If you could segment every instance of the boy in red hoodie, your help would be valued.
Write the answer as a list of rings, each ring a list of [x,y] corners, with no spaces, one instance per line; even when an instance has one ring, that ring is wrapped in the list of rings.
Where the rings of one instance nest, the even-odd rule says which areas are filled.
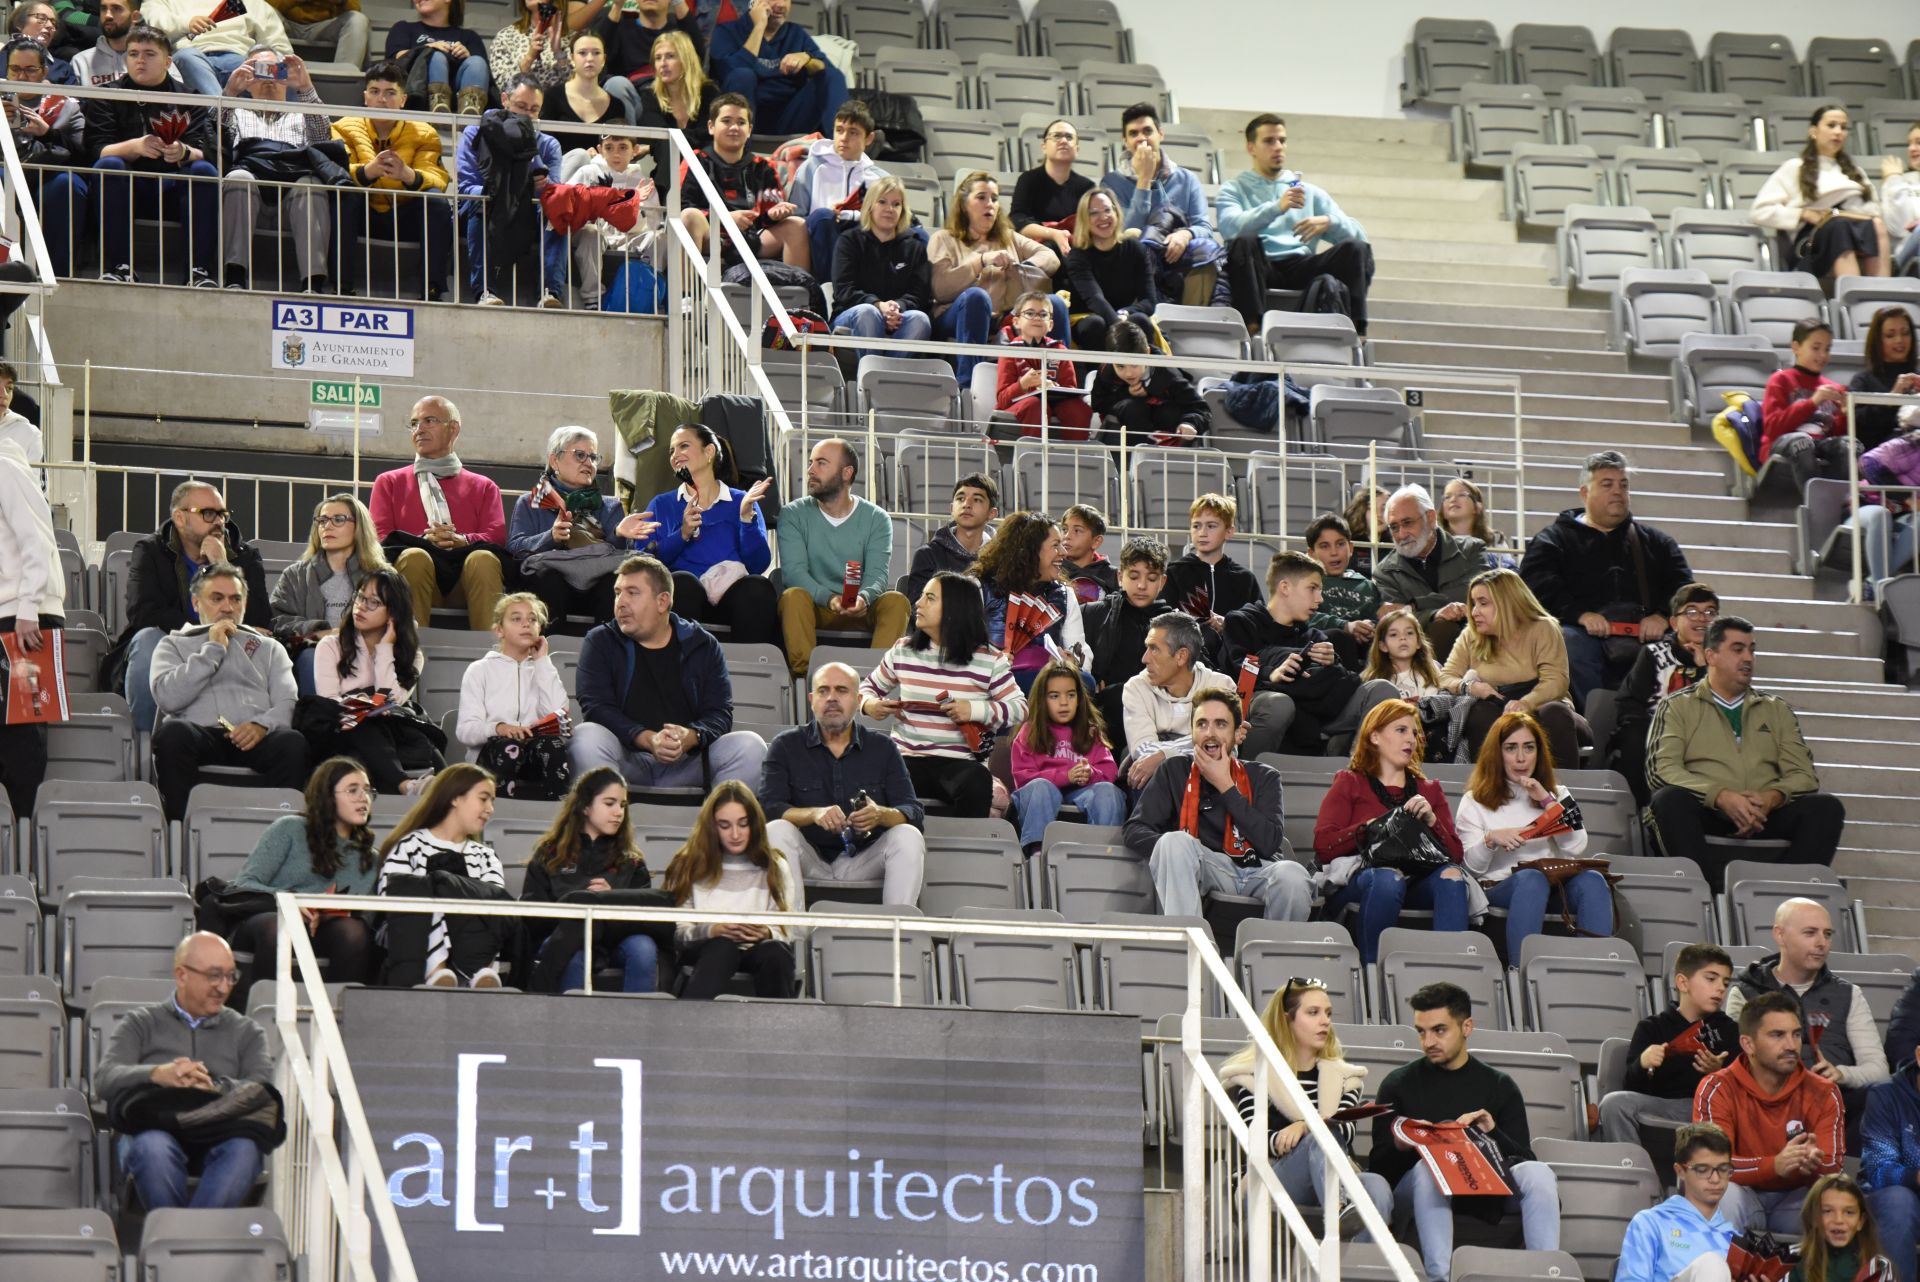
[[[1029,430],[1022,435],[1038,437],[1040,433],[1043,382],[1047,387],[1046,405],[1052,425],[1070,430],[1050,434],[1055,441],[1088,441],[1091,413],[1086,396],[1078,393],[1077,373],[1071,361],[1057,360],[1044,363],[1032,358],[1011,355],[999,358],[995,409],[1010,412]],[[1065,344],[1049,336],[1053,313],[1048,294],[1031,290],[1017,298],[1009,322],[1010,342],[1013,347],[1036,347],[1065,352]],[[1053,394],[1063,389],[1072,394]]]
[[[1805,1191],[1819,1177],[1841,1171],[1844,1154],[1844,1118],[1838,1086],[1805,1068],[1801,1061],[1801,1012],[1792,995],[1769,991],[1743,1006],[1739,1020],[1742,1055],[1727,1067],[1706,1077],[1695,1091],[1693,1121],[1718,1124],[1733,1143],[1733,1176],[1720,1211],[1739,1230],[1767,1228],[1776,1233],[1797,1233]]]
[[[1797,323],[1790,338],[1794,364],[1771,375],[1763,393],[1761,462],[1777,454],[1794,470],[1797,491],[1810,477],[1829,474],[1829,467],[1844,469],[1847,420],[1844,387],[1823,375],[1829,361],[1833,333],[1827,323],[1811,318]]]

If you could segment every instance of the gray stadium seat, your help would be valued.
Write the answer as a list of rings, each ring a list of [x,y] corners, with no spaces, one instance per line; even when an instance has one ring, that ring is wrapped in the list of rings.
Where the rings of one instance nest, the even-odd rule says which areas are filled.
[[[0,1207],[12,1210],[64,1210],[90,1207],[94,1198],[94,1132],[87,1101],[79,1091],[68,1088],[16,1088],[0,1091]]]
[[[1906,89],[1905,78],[1889,42],[1877,38],[1851,39],[1821,36],[1810,39],[1805,64],[1808,91],[1843,102],[1856,103],[1870,99],[1902,95]]]
[[[924,105],[959,106],[964,96],[966,70],[958,53],[949,49],[926,49],[884,44],[874,51],[882,87],[888,91],[914,97]]]
[[[1825,296],[1817,279],[1806,272],[1734,271],[1727,289],[1729,328],[1734,333],[1756,334],[1765,338],[1785,360],[1791,346],[1791,333],[1796,324],[1810,318],[1824,318]]]
[[[70,621],[61,634],[63,658],[69,695],[95,692],[101,664],[112,645],[112,640],[102,631],[79,626]]]
[[[1777,353],[1765,336],[1753,334],[1722,335],[1708,334],[1684,334],[1675,368],[1678,377],[1677,400],[1683,417],[1696,426],[1704,426],[1725,407],[1724,392],[1738,390],[1759,398],[1770,375],[1781,367]]]
[[[1559,96],[1568,88],[1600,86],[1604,77],[1602,59],[1592,32],[1584,26],[1519,23],[1509,33],[1508,44],[1511,78],[1514,82],[1536,84],[1551,96]]]
[[[1246,356],[1247,337],[1245,320],[1230,307],[1194,306],[1169,303],[1160,305],[1153,318],[1174,356],[1236,360]]]
[[[1397,1282],[1401,1274],[1397,1273],[1378,1244],[1349,1241],[1341,1244],[1339,1276],[1347,1282]],[[1415,1279],[1423,1277],[1423,1263],[1416,1247],[1395,1241],[1390,1248],[1404,1263],[1405,1267]]]
[[[1122,112],[1135,103],[1146,102],[1166,111],[1166,117],[1156,122],[1164,125],[1172,119],[1166,85],[1157,68],[1149,64],[1082,60],[1077,71],[1082,113],[1117,121]]]
[[[114,1030],[131,1013],[146,1006],[170,1000],[176,991],[173,978],[140,978],[105,976],[95,986],[95,1000],[84,1015],[76,1083],[91,1094],[93,1079],[109,1048]],[[272,989],[272,980],[254,986]]]
[[[1038,440],[1015,441],[1013,452],[1013,504],[1017,509],[1059,511],[1076,502],[1089,502],[1111,516],[1120,512],[1121,482],[1114,454],[1098,447],[1051,444],[1043,446]]]
[[[55,947],[68,1004],[84,1010],[92,1003],[95,985],[105,976],[164,977],[171,975],[174,946],[196,928],[194,905],[184,885],[171,879],[75,878],[56,911]]]
[[[1283,535],[1303,530],[1319,514],[1344,508],[1349,490],[1341,465],[1325,460],[1317,461],[1297,453],[1289,457],[1283,470],[1278,454],[1255,450],[1247,464],[1248,503],[1242,513],[1242,522],[1255,533],[1266,535]],[[1282,473],[1286,478],[1283,510]]]
[[[1765,151],[1737,150],[1723,152],[1718,159],[1716,170],[1721,192],[1720,203],[1722,208],[1745,215],[1752,205],[1768,179],[1785,161],[1798,155],[1798,149]]]
[[[1483,20],[1423,18],[1416,21],[1404,55],[1405,80],[1401,87],[1401,106],[1451,106],[1459,103],[1462,88],[1470,84],[1499,82],[1505,78],[1504,58],[1498,34],[1492,24]]]
[[[880,417],[882,431],[896,432],[911,426],[936,431],[957,427],[962,414],[960,389],[952,367],[938,357],[894,357],[866,354],[859,359],[857,376],[858,410],[864,416],[869,410]]]
[[[1665,948],[1674,943],[1683,944],[1711,940],[1715,937],[1712,897],[1700,869],[1692,860],[1663,857],[1611,856],[1609,870],[1621,878],[1614,890],[1621,912],[1615,931],[1638,945],[1645,975],[1657,981],[1663,973]]]
[[[1458,984],[1473,999],[1473,1015],[1477,1029],[1512,1029],[1505,984],[1505,970],[1490,939],[1479,932],[1439,932],[1395,926],[1383,930],[1378,949],[1380,1013],[1397,1016],[1404,1011],[1404,1000],[1425,984],[1445,980]]]
[[[294,1260],[279,1218],[270,1210],[250,1207],[227,1210],[160,1209],[148,1212],[139,1253],[139,1270],[143,1282],[283,1282],[293,1274]]]
[[[1196,447],[1184,449],[1141,449],[1133,451],[1130,464],[1133,499],[1133,525],[1148,529],[1181,529],[1187,526],[1190,504],[1201,495],[1209,492],[1230,495],[1234,492],[1232,467],[1225,453],[1208,448]]]
[[[1568,206],[1597,203],[1606,199],[1605,175],[1599,155],[1591,146],[1522,141],[1512,145],[1508,168],[1510,178],[1509,205],[1512,218],[1520,227],[1533,229],[1561,227]]]
[[[1864,339],[1874,314],[1883,308],[1897,306],[1905,310],[1916,326],[1920,326],[1920,279],[1908,276],[1878,278],[1849,276],[1836,279],[1831,309],[1832,316],[1839,340]],[[1845,385],[1845,377],[1838,379]]]
[[[1834,949],[1844,952],[1861,952],[1862,941],[1855,928],[1851,895],[1831,869],[1823,865],[1778,863],[1733,859],[1725,867],[1727,940],[1736,944],[1766,944],[1769,940],[1775,910],[1782,901],[1795,897],[1812,899],[1825,905],[1832,919]]]
[[[1065,68],[1075,68],[1083,61],[1128,61],[1131,56],[1131,38],[1118,11],[1108,0],[1039,0],[1032,12],[1032,28],[1037,40],[1036,51],[1055,59]]]
[[[1829,349],[1829,360],[1823,375],[1844,387],[1848,387],[1854,375],[1866,369],[1864,330],[1862,336],[1850,339],[1835,339]]]
[[[18,867],[27,867],[30,861],[30,852],[22,850],[20,860],[16,864],[16,843],[19,836],[16,817],[4,789],[0,789],[0,878],[9,875]]]
[[[1609,84],[1640,89],[1650,101],[1662,101],[1672,94],[1698,90],[1704,86],[1703,73],[1691,35],[1683,30],[1621,27],[1613,30],[1608,43]]]
[[[457,711],[461,686],[467,667],[494,648],[496,641],[490,633],[453,628],[424,628],[419,630],[419,651],[424,660],[413,696],[414,702],[428,718],[437,724],[450,711]]]
[[[1612,162],[1623,147],[1644,145],[1651,142],[1653,111],[1642,91],[1631,88],[1570,87],[1562,92],[1562,111],[1567,124],[1568,141],[1591,147],[1603,160]]]
[[[1697,208],[1705,205],[1711,184],[1711,174],[1701,153],[1693,147],[1656,148],[1626,145],[1616,152],[1613,169],[1615,194],[1620,203],[1646,208],[1656,219],[1667,220],[1678,210]]]
[[[1063,1010],[1080,1008],[1074,946],[1063,938],[971,936],[956,936],[953,943],[954,991],[957,1003],[978,1009],[1013,1010],[1026,1005]],[[957,913],[957,918],[1064,923],[1061,913],[1045,909],[995,909]]]
[[[1650,211],[1640,207],[1573,204],[1562,210],[1564,252],[1563,257],[1569,283],[1585,291],[1603,292],[1611,290],[1618,284],[1621,274],[1628,269],[1660,267],[1663,262],[1662,243],[1658,225]]]
[[[894,951],[891,924],[878,923],[871,931],[832,927],[815,928],[808,937],[809,967],[814,995],[830,1003],[842,1005],[893,1004]],[[905,1005],[929,1005],[937,1000],[934,982],[933,937],[902,932],[900,953],[901,999]],[[809,905],[814,911],[918,917],[918,910],[901,907],[852,904],[824,900]]]
[[[1710,335],[1717,313],[1717,291],[1706,273],[1696,268],[1660,269],[1634,267],[1621,270],[1614,297],[1615,327],[1628,354],[1678,358],[1683,338],[1695,334]]]
[[[1528,1028],[1561,1033],[1584,1066],[1597,1067],[1601,1043],[1611,1036],[1630,1036],[1639,1019],[1651,1013],[1642,961],[1632,945],[1621,939],[1568,938],[1538,933],[1523,941],[1520,962],[1520,982]]]
[[[983,96],[979,105],[997,114],[1004,125],[1017,128],[1026,114],[1062,111],[1068,91],[1068,78],[1061,64],[1055,58],[988,52],[979,55],[976,66],[977,83]]]
[[[231,881],[243,865],[267,827],[283,815],[303,813],[304,799],[300,793],[290,789],[269,789],[216,784],[199,784],[191,791],[182,829],[184,847],[179,867],[189,885],[197,885],[204,877],[217,876]]]
[[[1003,153],[1003,129],[996,116],[986,111],[940,108],[922,106],[922,115],[927,137],[926,161],[941,173],[950,175],[975,170],[1000,171],[1008,164]]]
[[[133,726],[126,699],[110,693],[69,694],[69,719],[49,726],[47,778],[116,782],[137,778]]]
[[[1853,149],[1859,156],[1889,155],[1904,158],[1907,136],[1918,114],[1914,103],[1903,98],[1874,97],[1860,103],[1858,114],[1853,117],[1857,141],[1853,141]],[[1874,167],[1867,162],[1862,168],[1870,170]],[[1877,173],[1868,172],[1869,178],[1878,178]]]
[[[1577,1261],[1566,1251],[1537,1251],[1464,1246],[1455,1249],[1452,1260],[1451,1282],[1522,1282],[1533,1279],[1545,1279],[1554,1282],[1576,1282],[1583,1277]]]
[[[1222,176],[1219,157],[1211,136],[1206,130],[1191,126],[1162,123],[1162,150],[1169,160],[1191,171],[1203,184],[1218,182]]]
[[[764,350],[762,354],[762,370],[790,414],[806,413],[804,426],[815,427],[823,421],[829,426],[837,426],[850,409],[846,382],[833,351],[817,350],[802,353],[784,350]]]
[[[1615,1262],[1630,1219],[1661,1200],[1663,1181],[1655,1172],[1648,1154],[1637,1144],[1620,1144],[1541,1137],[1532,1144],[1536,1158],[1552,1167],[1559,1183],[1561,1207],[1561,1249],[1573,1255],[1587,1278],[1607,1277]]]
[[[956,51],[970,70],[980,56],[987,53],[1018,54],[1024,52],[1024,16],[1016,0],[941,0],[934,13],[942,47]]]
[[[126,627],[126,596],[131,558],[131,544],[121,547],[113,547],[109,535],[109,545],[105,550],[100,570],[100,593],[98,600],[110,633],[116,636]]]
[[[33,882],[23,874],[0,875],[0,977],[34,974],[41,969],[41,921],[39,904]]]
[[[1788,95],[1773,95],[1762,100],[1757,113],[1764,122],[1766,133],[1766,145],[1774,150],[1798,152],[1806,144],[1809,125],[1814,112],[1833,105],[1829,98]]]
[[[1337,366],[1360,366],[1363,362],[1363,346],[1351,319],[1342,313],[1295,313],[1276,309],[1262,313],[1260,341],[1268,359],[1277,362]],[[1290,373],[1295,383],[1304,389],[1326,382],[1344,383],[1348,381],[1329,374],[1300,371]]]
[[[1797,95],[1803,92],[1802,69],[1788,37],[1779,35],[1718,32],[1709,41],[1704,60],[1708,74],[1709,87],[1716,91],[1737,94],[1754,104],[1769,96]]]
[[[939,513],[949,509],[955,484],[962,477],[976,473],[997,474],[999,460],[991,443],[946,435],[931,436],[911,431],[898,438],[893,463],[897,477],[893,492],[899,511]]]
[[[1273,922],[1255,916],[1241,921],[1237,927],[1233,963],[1243,991],[1256,1010],[1264,1011],[1269,1000],[1294,977],[1320,979],[1328,990],[1336,1023],[1361,1022],[1366,1018],[1365,981],[1358,951],[1345,928],[1336,922]]]
[[[1740,150],[1750,145],[1752,114],[1744,100],[1737,94],[1692,91],[1670,93],[1664,103],[1670,143],[1696,150],[1710,164],[1727,152]]]
[[[1884,1027],[1896,1002],[1904,992],[1916,968],[1914,958],[1898,953],[1850,953],[1831,952],[1828,957],[1828,967],[1835,975],[1859,986],[1866,997],[1876,1020]]]
[[[59,1087],[65,1082],[66,1019],[60,992],[53,980],[37,976],[28,991],[16,992],[11,984],[0,990],[0,1088]]]
[[[946,185],[931,165],[889,161],[889,172],[901,180],[906,189],[909,211],[930,231],[944,219]],[[836,360],[835,373],[840,374]],[[823,353],[831,357],[833,353]]]
[[[145,782],[96,783],[65,779],[47,781],[39,791],[34,816],[34,877],[44,904],[51,906],[62,897],[69,881],[76,876],[152,878],[167,875],[166,841],[167,825],[156,788]]]
[[[1475,1057],[1512,1077],[1525,1100],[1532,1138],[1554,1136],[1583,1140],[1589,1132],[1580,1065],[1565,1040],[1556,1033],[1541,1031],[1494,1031],[1482,1029],[1477,1019],[1470,1046]]]
[[[1141,1019],[1145,1036],[1151,1034],[1161,1016],[1184,1012],[1188,1000],[1187,949],[1183,943],[1105,939],[1096,941],[1093,950],[1095,989],[1102,1009],[1135,1015]],[[1100,914],[1099,925],[1206,928],[1205,918],[1115,912]],[[1219,1000],[1215,986],[1203,976],[1203,1010],[1216,1009]]]
[[[103,1211],[92,1209],[0,1210],[0,1273],[13,1282],[74,1282],[78,1279],[118,1282],[122,1261],[112,1218]]]
[[[1513,147],[1520,142],[1545,142],[1550,138],[1551,115],[1545,93],[1537,86],[1525,84],[1473,84],[1461,88],[1456,113],[1465,162],[1472,168],[1501,168],[1511,160]]]
[[[791,676],[784,653],[775,645],[722,642],[721,646],[732,688],[732,708],[736,721],[763,725],[780,725],[793,723]]]
[[[1309,417],[1316,443],[1328,453],[1350,459],[1367,459],[1370,446],[1376,446],[1379,459],[1414,461],[1422,458],[1422,440],[1418,421],[1399,390],[1391,388],[1349,387],[1323,382],[1311,387]]]
[[[924,881],[918,907],[929,916],[949,917],[966,907],[985,909],[1017,908],[1025,905],[1026,869],[1017,836],[961,838],[937,835],[929,839]]]
[[[1049,906],[1070,921],[1094,922],[1109,912],[1155,912],[1157,900],[1147,861],[1118,843],[1056,842],[1043,851]]]
[[[924,10],[917,0],[843,0],[831,10],[839,34],[857,44],[862,51],[858,66],[863,74],[873,72],[877,61],[874,51],[888,45],[912,48],[923,43],[922,36],[926,21]]]

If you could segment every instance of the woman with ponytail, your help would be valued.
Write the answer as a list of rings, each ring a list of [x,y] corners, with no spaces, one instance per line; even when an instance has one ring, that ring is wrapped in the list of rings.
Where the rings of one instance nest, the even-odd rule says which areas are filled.
[[[1841,276],[1888,275],[1887,234],[1872,186],[1845,148],[1851,126],[1846,109],[1829,103],[1818,108],[1810,118],[1806,143],[1798,157],[1785,163],[1770,176],[1755,199],[1750,216],[1754,224],[1789,234],[1795,256],[1794,269],[1815,275],[1828,285]]]
[[[669,440],[669,464],[681,485],[650,500],[648,512],[659,528],[650,550],[674,575],[674,613],[688,620],[728,624],[733,642],[780,644],[778,601],[766,572],[771,562],[771,547],[760,505],[772,482],[764,478],[745,491],[732,484],[738,479],[731,449],[710,427],[696,423],[676,427]]]

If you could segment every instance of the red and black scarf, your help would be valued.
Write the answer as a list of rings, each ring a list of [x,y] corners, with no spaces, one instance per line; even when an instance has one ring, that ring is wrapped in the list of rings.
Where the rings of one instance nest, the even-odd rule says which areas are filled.
[[[1179,819],[1181,830],[1197,839],[1202,781],[1202,775],[1196,759],[1185,788]],[[1243,860],[1256,854],[1249,842],[1236,835],[1230,812],[1224,816],[1223,848],[1225,854],[1236,860]],[[1229,763],[1233,785],[1248,802],[1252,802],[1250,778],[1243,764],[1236,758],[1230,758]]]

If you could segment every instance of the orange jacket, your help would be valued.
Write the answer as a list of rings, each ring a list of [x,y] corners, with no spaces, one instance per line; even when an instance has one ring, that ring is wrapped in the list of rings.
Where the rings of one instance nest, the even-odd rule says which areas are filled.
[[[1818,1176],[1840,1172],[1844,1155],[1844,1114],[1838,1086],[1800,1066],[1775,1095],[1766,1095],[1749,1071],[1744,1055],[1701,1081],[1694,1098],[1693,1120],[1717,1124],[1732,1141],[1733,1182],[1762,1190],[1777,1191],[1810,1185]],[[1785,1180],[1775,1172],[1772,1162],[1793,1135],[1809,1133],[1826,1158],[1815,1175]]]

